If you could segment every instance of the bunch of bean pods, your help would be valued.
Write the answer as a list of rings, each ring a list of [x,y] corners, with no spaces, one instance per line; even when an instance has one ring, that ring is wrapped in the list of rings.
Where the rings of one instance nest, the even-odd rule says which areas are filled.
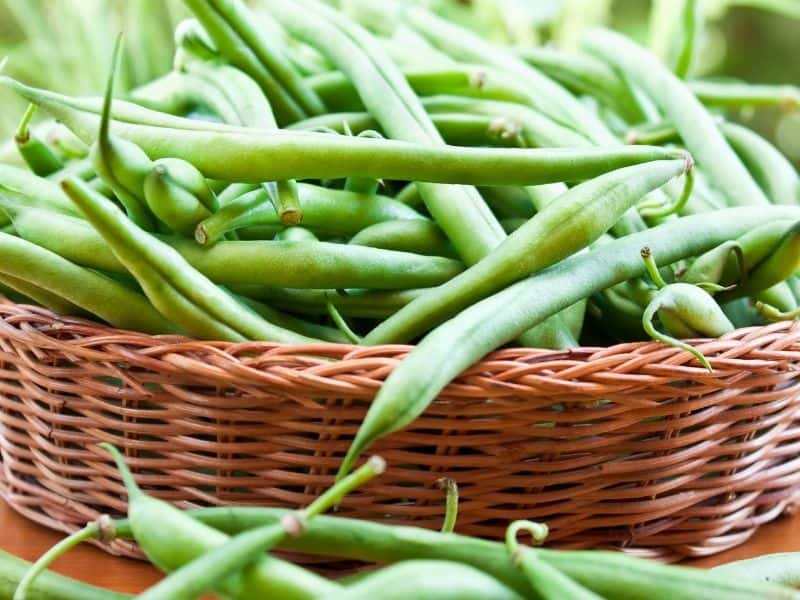
[[[338,503],[350,492],[382,473],[386,465],[377,455],[341,479],[304,509],[252,507],[219,507],[184,511],[142,492],[117,448],[101,444],[115,458],[128,498],[128,517],[116,520],[105,515],[61,541],[32,565],[0,552],[0,598],[19,600],[87,600],[129,597],[79,583],[46,570],[51,563],[79,543],[91,540],[135,539],[150,561],[167,576],[137,597],[163,600],[194,599],[206,593],[233,599],[279,598],[283,600],[343,599],[434,600],[517,600],[525,598],[549,600],[619,599],[751,600],[757,598],[800,599],[793,586],[800,580],[800,554],[777,554],[724,565],[711,571],[666,565],[616,552],[553,550],[536,547],[547,538],[547,525],[528,521],[510,523],[504,543],[459,535],[453,531],[457,523],[458,489],[452,480],[441,481],[447,500],[441,531],[380,524],[320,514]],[[329,579],[272,554],[273,550],[288,550],[316,556],[363,561],[369,568],[348,576]],[[528,533],[537,546],[520,544],[519,532]]]
[[[765,138],[728,118],[741,108],[774,107],[793,111],[800,103],[798,88],[691,79],[701,24],[694,0],[685,0],[671,65],[619,32],[587,30],[578,51],[493,43],[411,1],[322,0],[184,0],[193,16],[176,27],[173,71],[114,99],[114,76],[123,44],[118,39],[104,96],[68,97],[0,75],[0,82],[31,103],[16,132],[14,150],[0,161],[0,292],[15,301],[39,304],[61,314],[87,316],[121,328],[153,334],[176,333],[207,340],[416,345],[382,385],[341,466],[343,483],[367,446],[416,419],[451,380],[490,351],[507,344],[554,349],[654,338],[686,354],[689,367],[712,370],[715,364],[686,339],[721,336],[737,328],[800,315],[800,178],[794,166]],[[225,514],[178,515],[197,539],[191,550],[151,559],[168,572],[219,546],[228,569],[249,574],[211,582],[229,597],[261,597],[244,590],[263,573],[282,597],[350,597],[397,589],[423,597],[509,597],[556,588],[561,597],[640,597],[622,593],[647,583],[668,597],[743,597],[752,591],[701,591],[733,582],[651,566],[630,567],[626,557],[520,549],[511,535],[510,554],[499,544],[407,530],[302,515],[299,538],[277,527],[277,512],[247,512],[247,519],[270,528],[266,537],[227,540]],[[382,561],[415,559],[342,587],[272,559],[261,564],[244,560],[272,546],[293,545],[308,551],[325,551],[327,541],[343,555]],[[372,554],[335,532],[363,527],[379,549]],[[131,532],[148,552],[131,516],[116,532]],[[72,585],[52,576],[38,584],[66,590]],[[152,593],[153,597],[193,597],[195,590]],[[443,574],[466,589],[438,585]],[[400,531],[416,541],[395,547]],[[173,536],[162,528],[153,549]],[[195,566],[204,582],[213,571]],[[36,115],[52,119],[31,125]]]

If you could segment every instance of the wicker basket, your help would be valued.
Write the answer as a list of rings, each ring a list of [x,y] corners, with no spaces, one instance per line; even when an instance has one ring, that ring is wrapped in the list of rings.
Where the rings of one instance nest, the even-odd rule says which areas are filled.
[[[340,514],[438,528],[444,510],[437,479],[448,475],[460,484],[459,532],[498,537],[510,519],[531,518],[549,523],[553,545],[576,547],[618,547],[667,560],[712,554],[744,542],[759,525],[777,517],[797,500],[800,487],[800,324],[780,323],[737,331],[721,339],[697,343],[715,366],[713,374],[699,367],[689,354],[658,343],[635,343],[560,352],[513,348],[496,352],[452,382],[420,420],[375,445],[391,466],[386,474],[345,501]],[[301,506],[329,484],[369,404],[383,380],[408,350],[407,346],[357,347],[342,345],[287,346],[264,343],[211,343],[119,331],[83,320],[61,318],[39,308],[0,302],[0,435],[2,466],[0,493],[19,512],[51,527],[70,531],[103,513],[125,511],[125,495],[113,465],[94,443],[105,439],[123,448],[143,488],[183,506],[222,504]],[[111,551],[132,555],[136,548],[117,541]]]

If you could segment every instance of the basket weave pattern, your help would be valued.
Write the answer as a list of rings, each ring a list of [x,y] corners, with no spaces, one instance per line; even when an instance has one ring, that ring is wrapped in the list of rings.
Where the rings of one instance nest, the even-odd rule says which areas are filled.
[[[344,501],[340,515],[439,528],[443,514],[443,495],[435,481],[451,476],[461,487],[458,532],[497,537],[511,519],[529,518],[548,522],[553,545],[571,547],[623,547],[639,554],[668,560],[714,553],[744,542],[759,525],[780,515],[800,498],[800,324],[779,323],[737,331],[718,340],[695,342],[712,361],[714,373],[705,372],[687,353],[653,342],[558,352],[529,349],[501,349],[463,373],[414,424],[376,444],[372,450],[388,459],[389,471]],[[94,443],[108,440],[124,450],[142,488],[185,507],[217,504],[302,506],[329,484],[379,385],[409,350],[406,346],[359,347],[327,344],[303,346],[215,343],[118,331],[83,320],[57,317],[43,309],[0,302],[0,493],[19,512],[49,526],[72,531],[103,512],[123,513],[126,497],[112,462]],[[116,541],[110,550],[135,555],[135,547]]]

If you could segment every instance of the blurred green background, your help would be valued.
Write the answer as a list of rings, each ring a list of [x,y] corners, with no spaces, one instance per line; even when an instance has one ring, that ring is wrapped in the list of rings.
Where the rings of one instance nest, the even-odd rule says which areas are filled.
[[[0,0],[0,57],[8,56],[5,72],[29,83],[72,94],[99,94],[107,74],[114,37],[119,30],[125,33],[126,54],[119,87],[123,90],[147,81],[169,70],[172,58],[172,32],[176,23],[188,15],[180,0]],[[740,78],[751,82],[800,84],[800,0],[702,0],[707,23],[695,76]],[[567,47],[574,46],[582,28],[599,23],[608,24],[629,34],[646,44],[651,38],[651,14],[673,10],[680,0],[417,0],[456,20],[481,31],[485,36],[508,43],[555,43]],[[772,139],[795,161],[800,161],[800,114],[774,110],[743,111],[737,117]],[[9,138],[25,107],[19,100],[5,90],[0,90],[0,142]],[[660,43],[669,45],[669,30],[665,30]]]

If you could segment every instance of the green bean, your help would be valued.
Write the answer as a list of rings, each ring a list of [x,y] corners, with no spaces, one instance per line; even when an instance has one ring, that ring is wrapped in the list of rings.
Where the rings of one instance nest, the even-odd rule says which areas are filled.
[[[96,177],[96,174],[90,160],[86,158],[71,161],[66,164],[64,168],[50,175],[47,179],[56,183],[58,183],[66,177],[72,175],[84,180],[88,181]],[[56,185],[59,195],[61,191],[59,186]]]
[[[143,185],[144,196],[148,207],[153,214],[173,231],[189,237],[193,236],[195,228],[200,222],[209,217],[217,205],[216,198],[201,174],[192,168],[190,163],[168,159],[161,159],[155,163],[152,171],[145,177]]]
[[[374,224],[363,229],[350,239],[349,244],[434,256],[455,257],[455,253],[449,241],[434,222],[423,219],[408,219],[385,221]]]
[[[430,115],[432,121],[447,144],[459,146],[522,146],[520,126],[514,121],[505,117],[493,118],[488,116],[456,113],[439,113]],[[312,131],[328,131],[343,133],[346,126],[356,133],[376,128],[378,124],[371,116],[362,112],[349,112],[347,113],[331,113],[292,124],[288,129]]]
[[[118,66],[121,49],[121,36],[117,36],[112,61],[112,65],[106,89],[97,139],[90,149],[90,159],[96,172],[112,189],[133,222],[146,229],[151,230],[155,227],[152,215],[145,203],[143,197],[144,180],[153,167],[151,160],[136,144],[113,135],[110,130],[110,115],[114,80]]]
[[[755,303],[759,303],[767,304],[784,313],[789,313],[798,309],[798,303],[795,295],[792,289],[785,280],[761,291],[754,296]]]
[[[339,504],[346,495],[360,487],[385,470],[385,464],[382,458],[373,457],[347,478],[340,480],[305,508],[289,514],[277,524],[266,525],[237,535],[193,561],[182,566],[169,576],[139,596],[143,600],[191,600],[229,578],[235,577],[232,588],[239,588],[241,597],[266,597],[264,595],[252,596],[242,583],[241,577],[246,577],[248,572],[257,569],[265,551],[271,549],[283,539],[290,537],[299,537],[309,522],[322,513]],[[291,589],[292,582],[276,578],[272,583],[277,587],[283,584],[287,588]],[[334,596],[338,592],[326,590],[314,597]],[[274,596],[270,593],[267,597],[290,598],[285,592]],[[331,582],[330,587],[339,587]],[[155,522],[151,526],[159,526]]]
[[[686,79],[690,72],[696,59],[697,48],[699,45],[699,37],[702,32],[702,24],[703,16],[701,12],[701,3],[696,0],[683,0],[683,4],[681,12],[681,34],[682,38],[680,47],[675,61],[675,65],[674,69],[675,75],[682,79]]]
[[[367,521],[320,515],[310,524],[300,538],[286,540],[279,548],[307,553],[383,563],[391,563],[413,559],[437,559],[457,562],[476,567],[524,596],[530,593],[529,583],[514,564],[503,543],[455,534],[446,534],[416,527],[387,525]],[[616,552],[548,550],[531,548],[539,558],[603,597],[637,600],[649,596],[657,600],[704,600],[710,598],[745,600],[756,598],[800,598],[790,589],[747,579],[733,578],[698,569],[665,565]],[[234,533],[277,522],[290,511],[283,509],[265,508],[216,507],[188,511],[196,519],[229,533]],[[633,252],[631,264],[643,268],[637,250],[631,245]],[[126,524],[122,522],[116,527],[120,535],[125,534]]]
[[[492,210],[500,219],[507,218],[520,218],[526,220],[534,216],[537,209],[533,203],[527,189],[522,187],[502,186],[491,186],[478,188],[482,195],[489,205]]]
[[[722,302],[744,296],[752,296],[777,284],[791,277],[800,267],[800,222],[792,225],[784,234],[778,243],[764,259],[754,265],[748,265],[747,278],[734,289],[719,296]],[[745,259],[749,262],[751,256],[744,251]]]
[[[429,145],[389,140],[377,140],[292,131],[263,132],[216,124],[206,124],[176,117],[165,118],[156,113],[157,120],[174,124],[176,120],[182,127],[143,125],[128,121],[112,122],[117,137],[127,139],[143,148],[153,158],[180,158],[195,165],[207,178],[256,183],[278,179],[340,178],[354,173],[379,179],[486,185],[531,185],[569,180],[579,181],[631,164],[682,157],[682,151],[643,146],[631,147],[563,149],[495,149]],[[100,121],[96,112],[75,107],[73,102],[59,95],[30,88],[1,75],[0,81],[60,119],[84,140],[93,141]],[[151,115],[152,111],[140,107],[135,110],[139,115]],[[464,206],[458,203],[459,220]]]
[[[798,553],[788,552],[764,555],[750,559],[729,562],[712,568],[712,572],[729,575],[737,579],[742,577],[797,588],[800,584],[800,562]]]
[[[178,23],[175,28],[173,39],[176,49],[176,56],[175,61],[180,67],[182,59],[181,53],[188,53],[191,57],[206,60],[217,60],[220,58],[218,49],[198,20],[194,18],[186,18]]]
[[[522,597],[501,583],[475,568],[458,563],[439,560],[408,560],[366,575],[358,581],[337,592],[324,596],[324,600],[370,600],[377,598],[384,600],[521,600]]]
[[[376,194],[382,182],[373,178],[366,178],[358,176],[350,176],[345,180],[344,189],[346,191],[370,195]],[[370,137],[376,139],[384,139],[383,135],[376,131],[371,129],[366,129],[354,134],[360,137]],[[344,123],[345,134],[350,136],[354,135],[348,124]]]
[[[200,61],[192,61],[185,66],[190,71],[195,72],[225,92],[230,104],[237,112],[237,124],[264,129],[277,129],[277,124],[268,101],[256,83],[246,75],[234,68],[217,65],[212,66]],[[296,225],[302,221],[303,215],[299,202],[297,188],[293,179],[275,182],[265,183],[263,186],[282,223],[286,225]]]
[[[338,329],[346,338],[351,344],[358,344],[361,342],[361,338],[354,332],[336,308],[334,304],[328,301],[326,305],[327,310],[330,317]]]
[[[307,343],[310,339],[272,324],[255,314],[245,309],[203,275],[190,266],[176,250],[126,220],[110,201],[92,190],[77,178],[67,178],[62,185],[67,193],[106,242],[116,257],[139,282],[148,297],[160,312],[193,335],[236,341],[255,339],[292,343]]]
[[[439,257],[425,257],[407,253],[322,242],[275,242],[269,241],[221,242],[208,249],[200,247],[193,241],[169,236],[155,237],[178,252],[182,259],[211,280],[221,284],[256,284],[300,288],[332,288],[405,289],[438,285],[458,274],[464,267],[457,261]],[[80,265],[114,273],[127,273],[121,261],[110,251],[110,246],[98,232],[84,220],[59,215],[55,213],[11,205],[6,210],[14,212],[15,227],[20,236]]]
[[[403,427],[414,420],[452,379],[488,352],[513,339],[529,328],[578,301],[616,284],[641,276],[645,268],[638,251],[645,245],[650,246],[659,260],[667,264],[701,253],[726,241],[738,237],[757,226],[779,219],[791,218],[800,212],[792,207],[767,206],[748,209],[718,211],[712,221],[703,214],[672,220],[649,230],[598,246],[591,252],[570,257],[534,276],[523,280],[473,305],[428,334],[393,371],[370,406],[368,414],[341,470],[345,472],[369,441]]]
[[[85,314],[83,310],[74,304],[47,290],[18,277],[3,272],[0,276],[0,282],[4,288],[8,288],[44,307],[57,314],[64,315],[81,315]]]
[[[327,315],[327,303],[332,303],[343,316],[382,319],[392,314],[426,291],[424,290],[382,291],[366,290],[348,290],[343,294],[335,290],[296,289],[243,284],[231,286],[237,293],[265,301],[282,309],[309,315]]]
[[[665,161],[618,170],[583,183],[569,191],[561,198],[547,206],[525,225],[516,231],[495,251],[477,265],[434,291],[420,297],[374,329],[363,341],[367,344],[398,343],[407,342],[478,300],[514,282],[554,263],[590,244],[614,225],[625,211],[647,193],[658,188],[690,168],[690,161]]]
[[[696,285],[681,283],[666,284],[659,273],[649,247],[644,247],[641,252],[649,275],[659,289],[652,298],[642,313],[642,323],[644,331],[652,338],[693,354],[706,369],[713,371],[709,362],[701,351],[675,337],[687,338],[706,337],[720,337],[732,331],[735,327],[724,314],[711,295]],[[656,315],[668,333],[662,333],[655,328],[653,320]]]
[[[223,546],[230,540],[229,536],[199,522],[170,504],[144,494],[137,485],[117,450],[104,443],[103,448],[112,453],[117,464],[128,495],[128,518],[126,526],[150,560],[162,571],[171,573]],[[337,587],[323,578],[293,564],[273,557],[253,557],[254,563],[243,572],[238,579],[217,580],[213,582],[228,598],[255,598],[270,597],[292,599],[314,598]],[[111,527],[112,532],[119,527]]]
[[[292,315],[284,313],[261,302],[242,296],[234,296],[238,301],[271,323],[304,336],[333,343],[350,343],[349,339],[338,329],[308,321]]]
[[[758,84],[750,84],[733,81],[721,81],[695,80],[688,83],[690,88],[700,101],[709,106],[724,108],[735,108],[751,106],[777,106],[789,110],[797,109],[800,104],[800,88],[788,85],[777,86]]]
[[[604,63],[588,55],[581,54],[543,47],[527,47],[516,50],[521,58],[575,93],[589,95],[598,99],[608,106],[617,109],[622,117],[631,122],[639,122],[646,119],[629,87],[619,76]]]
[[[722,130],[728,142],[743,162],[766,195],[773,203],[784,204],[800,204],[800,178],[797,171],[788,159],[768,141],[749,129],[733,123],[723,123]]]
[[[757,301],[755,307],[758,312],[766,319],[773,321],[794,320],[800,318],[800,308],[796,308],[792,310],[781,310],[781,309],[763,301]]]
[[[277,79],[278,73],[270,70],[270,65],[263,62],[265,56],[256,54],[255,50],[223,16],[218,9],[208,0],[185,0],[186,4],[202,25],[223,57],[234,66],[245,72],[257,82],[268,98],[274,110],[278,122],[283,125],[305,117],[307,112],[299,102]],[[291,67],[279,51],[272,54],[274,48],[269,48],[270,59],[282,63],[291,70]]]
[[[32,103],[26,111],[18,127],[15,137],[15,141],[19,152],[34,174],[44,177],[61,169],[64,165],[62,160],[51,150],[49,146],[31,132],[29,127],[30,121],[36,108]]]
[[[53,572],[48,571],[42,573],[26,596],[28,600],[128,600],[131,596],[92,586]],[[31,564],[4,551],[0,551],[0,597],[10,599],[27,571]]]
[[[46,291],[97,316],[115,327],[156,334],[177,332],[176,327],[165,319],[138,293],[108,277],[92,270],[80,267],[41,247],[11,235],[0,233],[0,273],[14,277]]]
[[[740,243],[736,240],[730,240],[697,257],[694,261],[680,277],[681,281],[697,284],[707,282],[718,284],[723,280],[727,266],[731,258],[735,260],[740,280],[747,276],[744,251]]]
[[[223,94],[228,105],[232,107],[236,115],[235,119],[227,119],[219,115],[224,122],[236,125],[265,129],[273,129],[278,126],[268,100],[256,82],[242,71],[228,65],[213,63],[197,60],[187,61],[183,68],[188,74],[194,75],[208,83]]]
[[[23,202],[27,205],[40,207],[70,215],[78,215],[78,212],[70,200],[63,192],[58,184],[46,179],[38,177],[26,170],[10,165],[0,164],[0,191],[5,194],[12,194],[17,201]]]
[[[368,195],[345,191],[328,189],[308,184],[298,184],[299,203],[304,217],[304,226],[329,234],[349,236],[376,223],[398,219],[422,219],[421,214],[388,197],[377,195]],[[273,206],[265,201],[267,194],[262,188],[243,195],[224,206],[217,212],[198,224],[194,238],[202,245],[214,245],[227,232],[255,225],[274,225],[280,223],[280,219]]]
[[[733,205],[767,204],[768,200],[723,137],[713,118],[685,85],[656,59],[635,43],[621,35],[608,31],[594,30],[584,38],[587,49],[619,69],[656,101],[668,119],[675,124],[689,150],[714,186],[723,191]]]

